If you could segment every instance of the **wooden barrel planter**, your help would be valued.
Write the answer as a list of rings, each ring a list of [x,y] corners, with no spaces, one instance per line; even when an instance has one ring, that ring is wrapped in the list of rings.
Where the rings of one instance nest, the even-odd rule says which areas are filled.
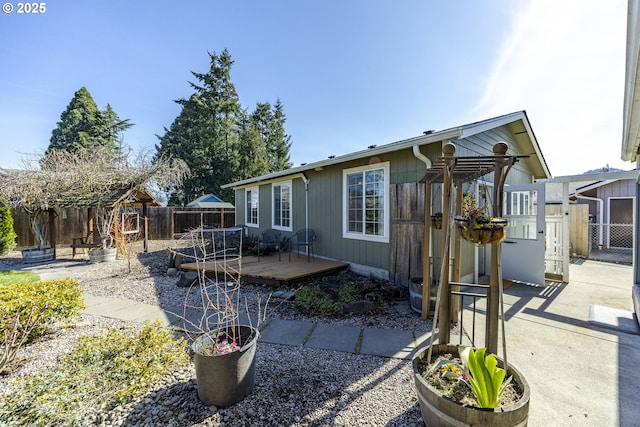
[[[104,249],[89,249],[89,256],[90,262],[94,263],[99,262],[106,262],[115,261],[116,257],[116,248],[108,248]]]
[[[38,248],[31,248],[29,249],[22,250],[22,257],[25,263],[36,263],[50,261],[54,259],[54,249],[52,248],[36,249]]]
[[[418,368],[418,361],[427,357],[428,346],[420,351],[413,361],[414,378],[421,412],[425,424],[430,427],[490,426],[495,427],[518,426],[522,427],[527,425],[529,408],[530,390],[527,382],[519,371],[510,365],[507,372],[507,376],[513,376],[513,380],[522,391],[522,397],[516,404],[509,406],[503,406],[496,408],[480,408],[461,404],[432,387],[422,376]],[[434,345],[432,351],[432,361],[435,354],[444,353],[458,354],[458,347],[454,345]],[[503,368],[503,359],[496,357],[499,366]]]

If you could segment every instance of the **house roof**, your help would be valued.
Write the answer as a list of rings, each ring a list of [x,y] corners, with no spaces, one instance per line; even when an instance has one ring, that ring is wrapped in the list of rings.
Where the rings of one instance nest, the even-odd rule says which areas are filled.
[[[562,202],[563,192],[563,183],[569,183],[569,196],[573,196],[576,192],[580,193],[609,184],[616,181],[628,179],[634,180],[634,182],[638,182],[640,170],[632,170],[628,171],[605,172],[566,176],[555,177],[548,180],[539,180],[547,185],[545,189],[547,203]]]
[[[640,148],[640,76],[639,72],[640,48],[640,0],[628,0],[628,7],[625,80],[624,93],[623,124],[623,134],[621,156],[622,160],[629,161],[636,161],[639,148]]]
[[[186,205],[188,207],[209,208],[216,209],[214,208],[223,209],[234,209],[234,205],[228,202],[225,202],[214,194],[206,194],[202,196],[191,202]]]
[[[511,127],[515,138],[520,147],[532,150],[526,154],[532,155],[526,161],[533,172],[536,179],[543,179],[551,176],[528,119],[525,110],[492,118],[422,135],[388,144],[377,146],[368,149],[298,166],[288,169],[223,185],[221,188],[240,187],[298,174],[302,174],[306,171],[317,169],[354,160],[412,148],[414,146],[421,146],[446,140],[463,139],[483,132],[488,130],[507,125]]]

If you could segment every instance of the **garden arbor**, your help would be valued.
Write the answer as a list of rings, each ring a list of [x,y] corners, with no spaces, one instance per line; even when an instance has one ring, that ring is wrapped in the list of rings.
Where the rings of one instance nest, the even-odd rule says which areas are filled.
[[[455,156],[456,145],[448,143],[443,146],[442,155],[425,173],[425,211],[422,316],[426,319],[429,312],[429,304],[431,276],[430,267],[431,263],[430,254],[431,203],[426,202],[432,200],[431,184],[442,184],[442,223],[445,228],[441,245],[441,268],[436,310],[434,317],[434,327],[438,323],[440,344],[450,343],[451,325],[457,309],[457,296],[451,294],[451,283],[458,283],[460,279],[460,256],[461,252],[460,241],[461,237],[453,221],[453,216],[461,213],[463,190],[463,184],[493,173],[493,194],[490,215],[500,217],[503,211],[503,198],[505,181],[510,169],[519,159],[529,157],[528,155],[507,155],[507,144],[500,142],[493,146],[493,156]],[[498,324],[502,295],[501,242],[491,243],[491,259],[490,282],[487,291],[487,300],[485,334],[485,345],[490,353],[497,354],[498,342]],[[454,241],[454,259],[452,273],[449,265],[451,236],[455,236]],[[455,186],[455,200],[451,199],[454,195]]]
[[[142,154],[131,164],[127,154],[116,154],[103,146],[89,149],[81,148],[73,152],[62,150],[51,150],[42,157],[24,160],[24,169],[7,171],[0,181],[0,193],[15,207],[23,209],[30,214],[33,232],[42,236],[47,225],[42,216],[48,213],[50,244],[55,249],[56,238],[54,217],[56,208],[89,208],[95,211],[98,229],[103,245],[111,232],[118,208],[122,203],[134,201],[148,183],[164,188],[179,184],[188,171],[185,162],[162,159],[151,162]],[[40,239],[39,246],[45,245],[44,239]]]

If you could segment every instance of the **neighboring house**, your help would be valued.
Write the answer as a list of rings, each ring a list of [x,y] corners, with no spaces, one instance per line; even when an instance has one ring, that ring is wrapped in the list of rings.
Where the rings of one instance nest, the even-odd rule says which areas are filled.
[[[201,196],[195,200],[187,204],[186,207],[204,208],[213,209],[235,209],[234,205],[228,202],[225,202],[214,194],[206,194]]]
[[[235,190],[236,222],[247,225],[251,234],[257,235],[267,228],[280,229],[286,237],[307,226],[318,232],[314,248],[316,256],[348,262],[355,272],[406,283],[413,277],[422,276],[422,247],[424,227],[424,183],[419,182],[424,178],[426,168],[441,155],[442,146],[448,142],[456,144],[456,156],[492,156],[492,146],[501,140],[508,144],[508,154],[527,154],[531,156],[516,163],[508,174],[507,185],[531,184],[533,180],[550,178],[549,172],[525,112],[521,111],[440,131],[428,131],[417,137],[379,146],[372,146],[364,150],[225,185]],[[433,191],[434,211],[439,207],[441,192]]]
[[[571,252],[576,255],[606,261],[631,262],[631,250],[633,246],[633,218],[638,170],[625,171],[590,173],[580,175],[556,177],[546,183],[546,195],[547,215],[560,215],[563,199],[563,182],[568,182],[568,188]]]
[[[628,0],[628,12],[626,54],[626,63],[624,93],[623,122],[623,130],[621,156],[622,160],[634,162],[637,170],[640,160],[638,154],[640,150],[640,69],[639,65],[640,55],[640,0]],[[633,250],[633,288],[632,292],[635,312],[640,322],[640,267],[637,243]],[[638,209],[638,203],[640,199],[640,186],[636,183],[635,194],[634,224],[639,224],[640,209]],[[639,232],[639,227],[635,227],[634,234],[635,242],[638,242]]]

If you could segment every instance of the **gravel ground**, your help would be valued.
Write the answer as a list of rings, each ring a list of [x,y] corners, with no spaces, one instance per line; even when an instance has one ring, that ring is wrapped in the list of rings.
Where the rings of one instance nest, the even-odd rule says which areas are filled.
[[[203,405],[197,398],[194,367],[191,362],[182,366],[160,382],[149,395],[107,413],[99,413],[84,421],[82,425],[125,426],[416,426],[423,426],[413,382],[411,363],[407,361],[364,355],[271,344],[260,342],[256,353],[257,379],[255,391],[237,405],[223,409]],[[138,253],[132,258],[130,273],[127,260],[95,264],[79,259],[69,271],[71,276],[79,281],[87,293],[128,299],[164,307],[177,307],[191,301],[186,288],[176,287],[177,278],[166,275],[167,266],[166,247],[173,242],[151,241],[149,253]],[[22,365],[9,374],[0,378],[0,394],[13,392],[14,380],[37,370],[55,365],[57,358],[68,351],[76,344],[78,336],[93,334],[106,325],[122,327],[127,323],[83,314],[72,327],[62,328],[23,349],[19,355]],[[385,314],[329,319],[305,315],[288,303],[275,307],[269,307],[269,317],[278,318],[341,323],[347,325],[414,330],[429,330],[431,326],[414,313],[399,313],[392,310]],[[250,311],[257,309],[257,300],[265,302],[273,287],[242,284],[242,297],[247,299]],[[0,258],[0,268],[17,267],[21,261],[19,251]],[[59,259],[72,258],[65,248],[60,248]]]

